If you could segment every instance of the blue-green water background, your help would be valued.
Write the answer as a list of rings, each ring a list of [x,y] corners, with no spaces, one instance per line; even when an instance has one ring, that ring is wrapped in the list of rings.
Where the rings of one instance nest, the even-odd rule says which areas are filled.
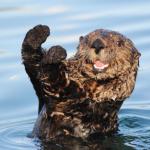
[[[120,129],[119,134],[104,140],[103,146],[110,149],[137,149],[146,150],[150,149],[150,1],[146,0],[128,0],[124,1],[118,0],[73,0],[75,1],[67,0],[0,0],[0,150],[31,150],[40,149],[39,144],[32,139],[28,138],[27,134],[31,132],[37,115],[38,102],[36,95],[21,63],[21,58],[20,54],[21,44],[26,32],[35,25],[40,24],[47,24],[51,29],[51,35],[43,46],[47,48],[53,45],[59,44],[66,48],[69,55],[74,53],[78,44],[79,36],[84,35],[98,28],[105,28],[118,31],[130,38],[135,44],[137,48],[141,52],[140,65],[138,76],[135,89],[130,98],[123,105],[119,114]],[[76,149],[87,149],[84,146],[76,145]],[[109,144],[111,140],[113,142]]]

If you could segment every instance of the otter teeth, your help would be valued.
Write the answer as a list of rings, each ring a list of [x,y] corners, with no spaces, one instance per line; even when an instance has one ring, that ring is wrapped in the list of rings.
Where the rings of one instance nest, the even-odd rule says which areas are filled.
[[[99,70],[103,70],[104,68],[108,67],[108,64],[106,64],[102,66],[98,67],[100,66],[96,66],[96,64],[94,64],[94,68]]]

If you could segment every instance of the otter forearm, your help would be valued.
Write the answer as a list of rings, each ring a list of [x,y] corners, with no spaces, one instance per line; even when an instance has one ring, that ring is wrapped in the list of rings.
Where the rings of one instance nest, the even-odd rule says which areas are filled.
[[[40,78],[40,74],[41,62],[43,55],[44,52],[41,47],[41,44],[46,40],[50,33],[50,31],[48,27],[43,25],[38,25],[32,29],[28,31],[24,39],[22,46],[22,51],[21,51],[24,67],[25,65],[25,69],[28,75],[29,76],[34,88],[39,99],[39,113],[44,103],[43,98],[43,96],[41,90],[41,84],[39,78]]]
[[[40,80],[42,87],[42,89],[44,93],[44,97],[55,96],[55,97],[58,96],[67,84],[68,80],[67,75],[67,68],[65,63],[66,61],[65,59],[67,55],[66,50],[62,47],[58,45],[50,48],[43,56],[43,57],[41,61],[41,67],[40,71],[41,73]]]
[[[40,81],[42,86],[43,94],[44,92],[44,97],[54,96],[59,98],[60,94],[68,84],[69,81],[67,77],[66,67],[64,63],[60,62],[61,63],[51,64],[42,64],[42,68],[41,72]]]
[[[22,49],[21,51],[23,63],[25,67],[25,69],[28,75],[29,76],[35,90],[37,95],[40,98],[38,99],[42,99],[41,92],[40,93],[40,88],[41,86],[40,87],[39,76],[41,60],[43,56],[43,52],[41,47],[40,46],[40,45],[36,47],[34,46],[38,44],[37,43],[31,42],[31,40],[35,35],[34,30],[32,28],[26,35],[22,45]],[[38,101],[41,102],[41,100]]]

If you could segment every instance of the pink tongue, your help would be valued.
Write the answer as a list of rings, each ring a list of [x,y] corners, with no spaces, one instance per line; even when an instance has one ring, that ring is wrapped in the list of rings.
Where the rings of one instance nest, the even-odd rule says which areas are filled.
[[[101,67],[105,65],[105,63],[104,65],[101,61],[97,60],[98,61],[94,61],[96,62],[94,63],[96,67]]]

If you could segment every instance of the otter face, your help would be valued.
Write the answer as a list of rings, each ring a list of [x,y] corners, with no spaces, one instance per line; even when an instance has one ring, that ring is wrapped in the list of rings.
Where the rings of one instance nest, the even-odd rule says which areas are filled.
[[[113,78],[123,73],[123,74],[130,71],[134,63],[138,63],[138,59],[140,55],[136,49],[131,41],[122,35],[116,32],[107,30],[100,29],[95,31],[94,31],[83,37],[80,37],[80,43],[78,47],[78,52],[77,50],[76,57],[78,58],[81,63],[81,72],[82,72],[92,78],[102,79]]]

